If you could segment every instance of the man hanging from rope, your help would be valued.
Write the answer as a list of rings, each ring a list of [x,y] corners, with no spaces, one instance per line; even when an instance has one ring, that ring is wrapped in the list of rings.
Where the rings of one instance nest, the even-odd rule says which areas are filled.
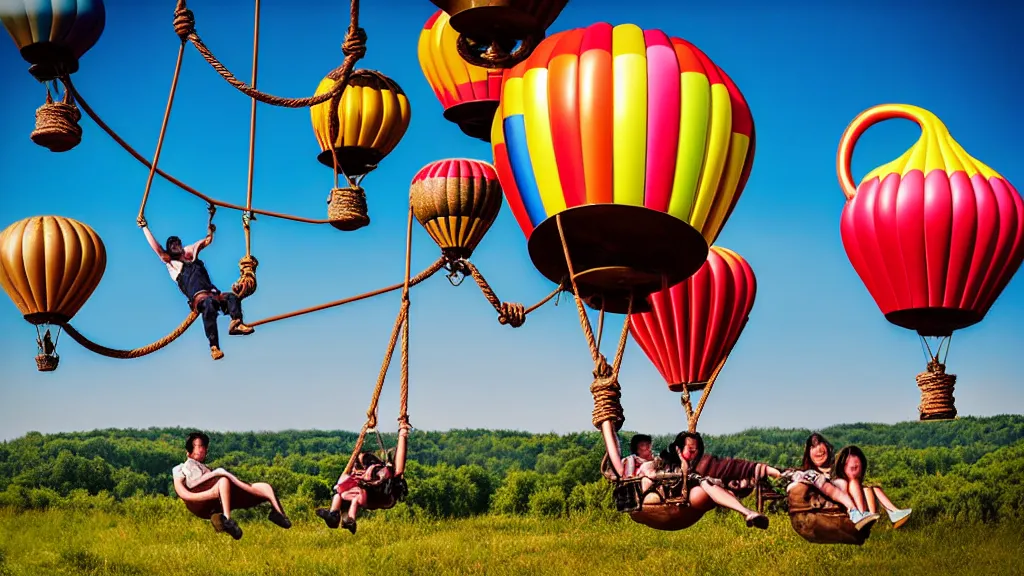
[[[202,260],[198,258],[199,252],[211,244],[216,227],[212,222],[215,207],[211,205],[209,209],[210,219],[206,237],[183,248],[180,237],[171,236],[167,239],[165,247],[161,247],[149,229],[145,218],[140,217],[138,223],[145,235],[150,246],[165,264],[171,277],[188,300],[190,307],[202,315],[205,332],[210,345],[211,356],[215,361],[223,358],[224,354],[220,349],[217,322],[218,313],[222,312],[230,316],[229,335],[247,335],[253,333],[254,329],[244,323],[240,299],[232,292],[222,293],[213,284]]]

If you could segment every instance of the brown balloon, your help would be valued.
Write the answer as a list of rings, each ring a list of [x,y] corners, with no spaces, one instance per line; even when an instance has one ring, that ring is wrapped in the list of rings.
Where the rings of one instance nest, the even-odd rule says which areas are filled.
[[[71,320],[92,294],[102,279],[106,264],[105,246],[97,233],[87,225],[72,219],[56,216],[35,216],[13,223],[0,233],[0,284],[28,322],[35,324],[64,324]]]
[[[410,202],[415,217],[448,257],[453,259],[468,258],[492,225],[502,205],[502,192],[494,167],[485,162],[468,159],[446,159],[430,163],[420,170],[413,179],[410,189]]]

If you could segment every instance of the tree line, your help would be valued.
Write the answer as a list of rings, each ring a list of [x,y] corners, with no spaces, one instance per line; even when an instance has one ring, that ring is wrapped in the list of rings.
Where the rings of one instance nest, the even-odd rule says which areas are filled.
[[[537,434],[516,431],[474,429],[439,432],[413,431],[406,474],[410,490],[407,500],[385,514],[410,518],[457,518],[485,514],[534,514],[546,516],[585,514],[615,517],[610,484],[599,475],[604,445],[599,433]],[[983,418],[969,417],[947,422],[839,425],[819,430],[838,448],[857,443],[869,458],[868,481],[881,483],[897,505],[914,508],[916,517],[975,522],[993,522],[1024,519],[1024,416],[1007,415]],[[104,502],[111,505],[159,501],[162,507],[175,500],[170,470],[185,459],[184,440],[191,428],[151,428],[147,429],[111,429],[46,435],[35,432],[0,444],[0,506],[21,510]],[[347,462],[358,435],[350,431],[289,430],[280,432],[212,432],[207,465],[228,469],[246,481],[270,481],[291,514],[303,514],[327,503],[333,486]],[[799,466],[804,442],[812,430],[770,428],[704,437],[709,453],[762,461],[780,468]],[[673,436],[654,436],[655,451],[666,447]],[[395,434],[383,434],[384,448],[394,447]],[[619,433],[622,445],[627,448],[632,431]],[[376,439],[368,436],[366,446],[376,446]]]

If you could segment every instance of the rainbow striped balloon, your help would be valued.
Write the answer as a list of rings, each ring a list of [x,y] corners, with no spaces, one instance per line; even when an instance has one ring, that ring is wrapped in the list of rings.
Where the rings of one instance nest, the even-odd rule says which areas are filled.
[[[717,238],[741,194],[751,170],[755,146],[754,124],[748,105],[733,81],[694,45],[656,30],[643,30],[634,25],[598,23],[585,28],[556,33],[540,43],[529,58],[504,73],[500,105],[492,126],[492,145],[496,169],[511,209],[527,238],[542,221],[574,205],[609,203],[640,206],[670,214],[696,228],[710,246]]]
[[[459,54],[456,45],[458,34],[449,24],[449,17],[444,11],[439,10],[426,21],[420,36],[418,46],[418,56],[421,68],[436,97],[445,110],[466,102],[485,101],[494,101],[496,105],[500,95],[502,75],[502,70],[491,70],[466,63]]]

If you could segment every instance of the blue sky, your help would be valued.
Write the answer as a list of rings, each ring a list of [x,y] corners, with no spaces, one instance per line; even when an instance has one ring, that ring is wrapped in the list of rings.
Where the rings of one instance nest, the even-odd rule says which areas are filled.
[[[1019,106],[1024,60],[1015,49],[1021,7],[929,8],[869,6],[803,9],[799,4],[710,3],[577,1],[567,7],[551,31],[603,21],[659,28],[696,44],[733,77],[751,106],[757,129],[757,155],[748,186],[717,243],[744,255],[758,276],[758,294],[750,320],[708,403],[699,428],[711,434],[762,426],[819,427],[842,422],[916,420],[919,393],[913,378],[926,363],[915,334],[888,324],[847,261],[838,230],[844,199],[836,181],[834,157],[840,134],[857,113],[875,104],[901,101],[936,112],[968,152],[1024,187],[1024,117]],[[262,327],[247,338],[228,337],[221,322],[224,361],[212,362],[199,324],[161,352],[131,362],[102,358],[61,337],[61,368],[47,375],[34,370],[34,331],[5,297],[0,304],[0,436],[113,427],[190,426],[214,430],[357,429],[362,423],[399,302],[398,293]],[[590,358],[571,300],[539,309],[519,330],[503,326],[470,280],[455,289],[440,274],[412,292],[410,413],[413,425],[425,429],[480,427],[564,432],[591,429]],[[108,265],[102,283],[72,324],[107,347],[132,348],[154,341],[173,329],[188,312],[181,296],[134,223],[148,171],[85,118],[83,143],[72,152],[54,155],[27,139],[44,93],[10,42],[0,49],[3,105],[0,109],[0,227],[33,214],[60,214],[94,226],[107,245]],[[446,122],[416,60],[416,38],[434,7],[425,0],[364,1],[361,23],[369,35],[368,53],[359,66],[381,70],[400,84],[412,102],[412,124],[399,147],[365,180],[372,224],[356,233],[260,217],[253,225],[253,252],[259,259],[259,291],[243,305],[252,320],[399,282],[402,274],[408,183],[423,164],[448,156],[491,160],[491,149]],[[73,79],[87,100],[124,138],[149,157],[154,149],[178,48],[171,24],[173,4],[109,0],[106,30]],[[221,200],[245,203],[250,99],[229,86],[189,45],[160,167]],[[1024,345],[1024,281],[1018,273],[982,323],[955,335],[948,365],[959,377],[955,395],[961,416],[1024,412],[1024,388],[1015,359]],[[345,2],[303,1],[304,9],[268,0],[262,7],[259,89],[282,96],[307,96],[339,61],[348,8]],[[259,106],[254,201],[256,207],[324,218],[332,172],[319,164],[308,111]],[[502,299],[532,304],[553,288],[530,263],[525,240],[506,205],[473,258]],[[684,426],[681,407],[641,350],[630,342],[621,375],[627,429],[669,434]],[[215,54],[244,80],[250,77],[252,2],[195,2],[198,31]],[[205,204],[157,178],[146,213],[158,239],[174,233],[191,242],[204,234]],[[901,154],[918,136],[915,124],[889,120],[862,137],[854,161],[855,178]],[[217,241],[203,254],[215,282],[224,290],[233,282],[244,246],[239,213],[220,210]],[[381,428],[396,429],[398,358],[381,400]],[[417,224],[412,268],[421,269],[437,258],[437,247]]]

